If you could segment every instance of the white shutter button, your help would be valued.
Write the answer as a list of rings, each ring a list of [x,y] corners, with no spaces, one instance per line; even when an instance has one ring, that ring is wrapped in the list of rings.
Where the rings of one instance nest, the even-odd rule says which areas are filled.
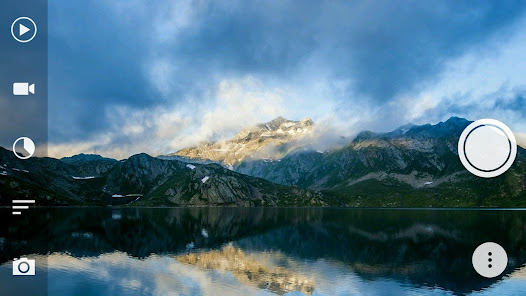
[[[480,177],[489,178],[495,177],[501,175],[509,169],[515,160],[517,149],[516,140],[512,131],[504,124],[498,120],[490,119],[481,119],[472,123],[465,128],[460,137],[458,144],[458,151],[460,159],[465,168],[473,174]]]

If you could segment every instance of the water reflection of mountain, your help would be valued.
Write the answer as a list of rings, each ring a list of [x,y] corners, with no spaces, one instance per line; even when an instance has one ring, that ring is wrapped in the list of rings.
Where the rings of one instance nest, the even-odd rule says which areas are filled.
[[[327,259],[353,270],[365,280],[387,278],[412,285],[433,287],[437,286],[459,294],[488,287],[501,279],[484,279],[475,273],[471,265],[471,255],[476,246],[485,241],[493,241],[500,244],[507,250],[510,261],[505,275],[526,263],[525,239],[523,234],[526,230],[526,213],[522,211],[438,210],[363,210],[330,209],[220,208],[152,209],[67,208],[69,209],[33,210],[16,224],[8,221],[9,227],[1,229],[2,263],[21,254],[63,252],[78,257],[121,251],[135,257],[143,258],[153,254],[180,254],[206,251],[220,248],[230,242],[245,252],[262,252],[277,251],[295,260],[312,260]]]
[[[279,295],[283,295],[289,292],[301,292],[307,295],[312,295],[314,288],[313,280],[305,276],[291,268],[280,266],[270,266],[255,256],[246,253],[241,249],[231,245],[227,245],[218,250],[192,252],[176,256],[177,260],[182,263],[194,265],[205,270],[228,271],[240,282],[249,286],[253,286],[271,291]],[[284,259],[281,254],[271,254]]]

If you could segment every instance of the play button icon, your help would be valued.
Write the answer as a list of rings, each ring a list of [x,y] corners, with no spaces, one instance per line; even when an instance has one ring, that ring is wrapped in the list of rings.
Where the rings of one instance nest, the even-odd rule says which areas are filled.
[[[31,18],[27,17],[19,17],[12,23],[11,28],[11,33],[14,39],[21,43],[25,43],[29,42],[36,36],[37,32],[37,27],[35,22]]]
[[[25,26],[21,24],[19,24],[19,36],[21,36],[30,31],[30,29]]]

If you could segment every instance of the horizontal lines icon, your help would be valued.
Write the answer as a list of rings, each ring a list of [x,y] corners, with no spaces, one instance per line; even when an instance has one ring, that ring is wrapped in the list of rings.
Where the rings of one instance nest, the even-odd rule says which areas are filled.
[[[34,204],[35,202],[35,200],[12,200],[13,204]],[[29,209],[29,206],[27,205],[13,205],[12,208],[14,210],[25,210]],[[21,215],[22,212],[20,211],[13,211],[12,214],[15,215]]]

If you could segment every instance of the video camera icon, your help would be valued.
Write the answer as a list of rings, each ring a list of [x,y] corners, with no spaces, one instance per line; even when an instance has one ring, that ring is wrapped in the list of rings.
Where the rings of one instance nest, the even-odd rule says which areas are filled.
[[[35,94],[35,84],[30,84],[27,82],[15,82],[17,83],[13,83],[13,95],[24,95]]]

